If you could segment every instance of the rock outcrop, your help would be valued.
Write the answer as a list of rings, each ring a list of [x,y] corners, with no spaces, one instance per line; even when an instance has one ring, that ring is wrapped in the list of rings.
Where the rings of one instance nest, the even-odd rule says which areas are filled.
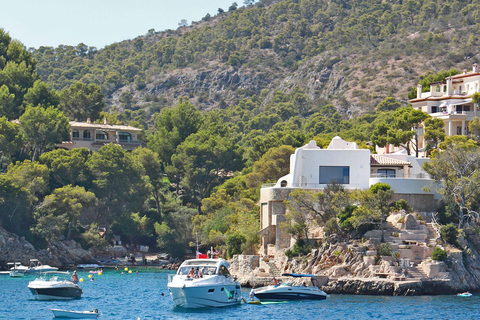
[[[11,233],[0,227],[0,265],[5,268],[8,262],[20,262],[28,267],[30,259],[39,259],[42,263],[61,268],[83,263],[99,263],[89,252],[83,249],[79,244],[72,240],[68,241],[58,241],[50,242],[47,249],[38,250],[29,242],[24,238]]]

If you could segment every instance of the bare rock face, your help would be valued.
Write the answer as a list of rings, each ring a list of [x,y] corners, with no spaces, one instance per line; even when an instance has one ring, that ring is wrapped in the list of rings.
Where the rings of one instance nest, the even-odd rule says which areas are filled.
[[[60,241],[50,242],[48,249],[36,250],[32,244],[26,241],[24,237],[20,237],[0,227],[0,265],[6,266],[7,262],[22,262],[22,264],[28,266],[30,259],[38,259],[44,264],[46,264],[60,268],[83,263],[100,263],[89,252],[83,249],[79,244],[72,240],[68,241]]]
[[[405,230],[414,230],[418,229],[418,223],[414,216],[410,214],[407,214],[405,217],[405,223],[404,221]]]

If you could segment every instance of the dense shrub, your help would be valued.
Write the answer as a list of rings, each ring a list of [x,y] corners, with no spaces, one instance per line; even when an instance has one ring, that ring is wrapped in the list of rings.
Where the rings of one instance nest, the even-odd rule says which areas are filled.
[[[339,227],[337,223],[337,219],[334,217],[332,217],[325,223],[324,232],[326,236],[337,233],[339,229]]]
[[[447,259],[447,251],[444,250],[440,248],[436,247],[436,249],[435,247],[432,254],[432,258],[433,260],[444,261]]]
[[[347,205],[338,216],[339,220],[339,224],[341,228],[345,229],[347,231],[351,231],[354,229],[352,223],[350,219],[352,217],[353,211],[358,207],[353,205]]]
[[[457,244],[458,229],[451,223],[441,227],[441,236],[443,240],[450,244],[455,245]]]
[[[230,258],[234,256],[233,255],[242,253],[241,248],[242,244],[246,242],[246,239],[244,235],[238,233],[234,233],[228,237],[226,241],[227,249],[227,254]]]
[[[402,199],[400,199],[392,204],[392,208],[393,210],[398,212],[399,211],[404,210],[408,213],[412,211],[412,210],[408,204],[406,200]]]
[[[293,246],[293,248],[291,249],[286,250],[285,255],[290,258],[297,256],[301,256],[306,255],[311,252],[311,247],[305,243],[306,242],[302,239],[298,239]]]
[[[392,254],[392,249],[390,244],[388,243],[380,243],[377,247],[377,254],[380,256],[391,256]]]

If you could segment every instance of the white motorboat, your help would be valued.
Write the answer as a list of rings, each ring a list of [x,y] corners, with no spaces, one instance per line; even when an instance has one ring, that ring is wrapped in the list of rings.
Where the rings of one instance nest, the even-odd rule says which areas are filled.
[[[315,286],[297,285],[287,282],[279,285],[271,285],[255,289],[252,290],[252,294],[261,301],[277,301],[300,300],[322,300],[327,298],[327,294]],[[281,276],[302,277],[307,277],[314,278],[316,275],[304,274],[284,274]]]
[[[239,304],[242,298],[240,284],[233,279],[228,270],[229,263],[225,260],[221,259],[193,259],[184,261],[178,270],[176,275],[170,275],[169,280],[168,289],[176,307],[190,308],[213,307],[221,307]],[[192,272],[198,270],[198,274],[192,276]]]
[[[42,273],[41,272],[40,276],[33,281],[29,282],[28,287],[34,296],[36,300],[56,300],[54,299],[67,300],[80,298],[83,292],[81,288],[70,280],[70,273],[68,272],[51,271]]]
[[[19,270],[25,269],[26,274],[27,273],[38,273],[52,271],[56,271],[59,269],[58,268],[47,265],[42,265],[42,263],[37,259],[30,259],[30,263],[29,267],[21,266],[20,266]]]
[[[25,271],[23,269],[19,269],[20,265],[21,267],[21,262],[10,262],[6,264],[11,268],[8,269],[10,269],[9,273],[10,277],[22,277],[25,275]]]
[[[90,311],[74,311],[70,310],[54,309],[50,309],[53,313],[54,314],[54,318],[66,318],[87,319],[94,319],[100,316],[102,314],[99,314],[97,309],[94,309]]]

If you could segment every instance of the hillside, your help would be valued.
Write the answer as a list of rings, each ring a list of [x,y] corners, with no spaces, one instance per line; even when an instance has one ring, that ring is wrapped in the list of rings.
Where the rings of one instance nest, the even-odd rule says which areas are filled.
[[[134,39],[110,45],[101,50],[81,44],[77,46],[41,47],[33,52],[38,62],[38,72],[45,81],[58,90],[68,86],[77,81],[100,84],[111,105],[115,105],[120,109],[142,110],[142,116],[148,118],[166,105],[174,104],[180,96],[188,97],[195,106],[206,110],[233,106],[243,98],[259,95],[265,104],[276,89],[289,93],[295,87],[300,87],[310,98],[312,107],[332,102],[340,113],[350,115],[361,114],[374,108],[378,102],[391,95],[405,103],[411,86],[415,85],[420,76],[430,71],[439,71],[455,67],[461,70],[480,60],[476,48],[479,41],[477,35],[480,5],[470,0],[458,1],[442,0],[436,1],[394,0],[386,1],[266,0],[246,7],[230,8],[229,12],[220,13],[214,17],[206,16],[200,21],[178,29],[159,32],[152,31]]]

